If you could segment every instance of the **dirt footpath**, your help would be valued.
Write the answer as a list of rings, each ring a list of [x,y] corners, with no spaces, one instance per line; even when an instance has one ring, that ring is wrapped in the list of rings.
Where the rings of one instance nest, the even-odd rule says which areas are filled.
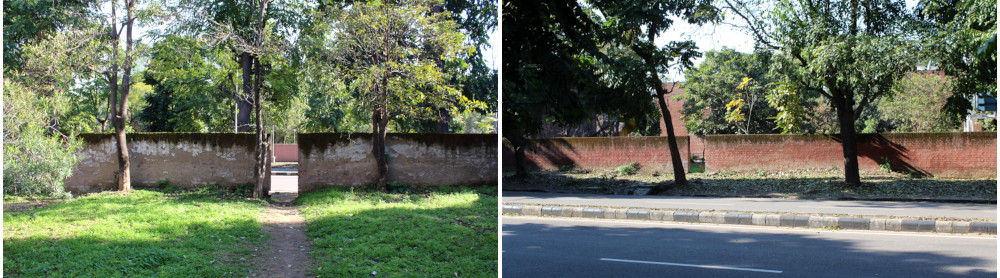
[[[307,254],[310,242],[305,233],[305,223],[296,206],[269,205],[263,213],[259,216],[265,232],[271,239],[268,244],[269,248],[265,253],[258,257],[259,261],[257,265],[261,268],[261,272],[253,276],[260,277],[312,277],[310,260]]]

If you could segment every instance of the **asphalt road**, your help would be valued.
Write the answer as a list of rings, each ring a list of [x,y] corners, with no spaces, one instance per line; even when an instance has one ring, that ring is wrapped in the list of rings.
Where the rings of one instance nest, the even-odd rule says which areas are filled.
[[[837,231],[727,225],[679,224],[656,222],[624,221],[502,216],[502,272],[504,277],[997,277],[997,240],[995,236],[960,236],[890,232]]]
[[[792,200],[768,198],[725,198],[703,197],[641,196],[625,196],[582,194],[566,194],[515,192],[503,191],[502,196],[503,203],[514,203],[554,205],[594,206],[617,207],[633,207],[663,209],[710,210],[733,211],[837,214],[865,216],[930,217],[943,217],[980,219],[997,221],[997,204],[971,204],[916,202],[851,201],[801,200]]]

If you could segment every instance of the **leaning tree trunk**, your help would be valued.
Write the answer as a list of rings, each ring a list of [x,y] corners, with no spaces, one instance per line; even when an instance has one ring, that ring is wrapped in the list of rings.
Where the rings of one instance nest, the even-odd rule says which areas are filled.
[[[648,70],[650,84],[654,89],[658,104],[660,108],[661,116],[664,121],[668,136],[668,146],[670,151],[675,181],[675,185],[683,185],[687,184],[686,177],[676,140],[673,128],[671,117],[665,101],[666,93],[660,80],[656,63],[650,48],[645,48],[633,43],[631,48],[643,61]],[[657,28],[647,28],[647,38],[649,42],[655,41],[656,32],[651,31]]]
[[[845,182],[846,186],[858,186],[861,184],[859,172],[857,142],[857,136],[855,128],[855,121],[853,108],[853,101],[842,101],[838,106],[837,112],[838,116],[838,120],[840,127],[840,134],[844,160]],[[849,100],[853,100],[852,96]]]
[[[656,96],[659,107],[660,107],[661,115],[665,123],[665,127],[668,137],[668,145],[671,155],[672,164],[676,185],[683,185],[687,184],[686,177],[679,151],[672,123],[672,119],[667,107],[665,99],[665,94],[661,85],[658,84],[656,92]]]

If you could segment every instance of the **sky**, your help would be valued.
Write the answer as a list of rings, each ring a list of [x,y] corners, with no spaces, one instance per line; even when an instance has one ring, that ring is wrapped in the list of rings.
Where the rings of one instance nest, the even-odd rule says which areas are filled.
[[[741,52],[748,53],[753,52],[754,40],[752,36],[730,25],[732,24],[741,25],[745,25],[733,18],[728,18],[721,23],[701,26],[690,24],[679,18],[675,18],[673,27],[668,31],[660,34],[655,42],[658,46],[662,46],[672,41],[681,41],[690,40],[694,41],[702,53],[712,50],[721,50],[724,46]],[[666,75],[668,81],[685,81],[683,73],[677,69],[674,69]],[[694,66],[698,66],[705,58],[698,58],[693,62]]]

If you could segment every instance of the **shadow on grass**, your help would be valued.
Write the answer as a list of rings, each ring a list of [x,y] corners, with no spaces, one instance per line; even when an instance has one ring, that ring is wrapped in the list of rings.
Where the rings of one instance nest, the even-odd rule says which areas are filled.
[[[329,188],[305,194],[296,201],[303,206],[302,211],[307,223],[307,234],[313,241],[311,255],[317,267],[312,272],[321,277],[351,277],[372,275],[444,277],[494,276],[498,273],[497,241],[498,223],[496,187],[484,187],[476,189],[442,188],[427,192],[399,194],[352,190],[345,188]]]
[[[961,201],[995,203],[997,194],[997,185],[995,180],[952,180],[918,179],[891,177],[862,177],[863,186],[844,188],[841,177],[779,177],[765,174],[759,175],[750,174],[742,176],[690,175],[688,185],[673,185],[670,174],[659,177],[643,177],[630,179],[598,177],[584,177],[563,172],[537,172],[527,177],[504,177],[504,190],[519,191],[566,193],[612,194],[622,188],[640,184],[665,186],[666,190],[658,195],[667,196],[744,197],[770,197],[816,199],[898,200],[935,201]]]
[[[925,247],[926,238],[891,235],[872,235],[865,241],[858,241],[863,235],[835,234],[820,235],[773,229],[773,232],[743,229],[654,227],[642,228],[614,226],[581,222],[548,222],[544,224],[532,223],[503,224],[504,273],[513,277],[530,276],[609,276],[650,277],[667,275],[681,277],[870,277],[996,277],[995,239],[947,239],[947,243],[935,243],[947,250],[963,250],[959,253]],[[600,258],[607,258],[775,270],[781,270],[781,274],[604,261]]]
[[[255,219],[259,201],[234,200],[226,201],[196,194],[167,195],[161,192],[138,190],[126,197],[113,192],[97,194],[21,213],[4,213],[4,276],[106,277],[119,276],[160,276],[201,277],[216,276],[239,277],[248,275],[247,257],[254,252],[252,244],[261,241],[260,225]]]

